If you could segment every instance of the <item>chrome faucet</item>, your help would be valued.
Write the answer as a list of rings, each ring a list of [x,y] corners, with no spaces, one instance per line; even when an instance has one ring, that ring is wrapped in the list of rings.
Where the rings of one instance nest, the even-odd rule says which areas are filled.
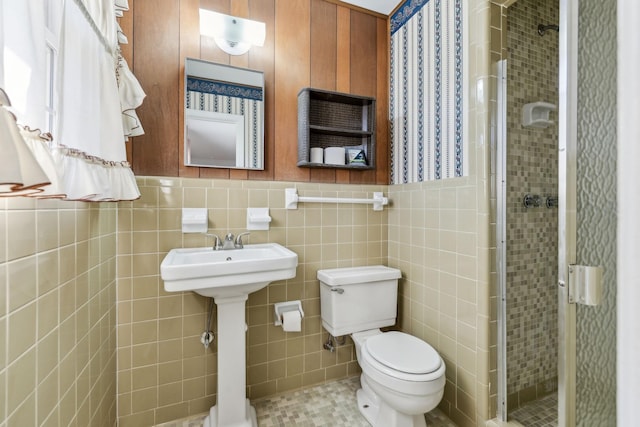
[[[242,237],[250,234],[250,232],[244,232],[237,235],[239,236],[234,236],[234,234],[229,232],[225,236],[224,241],[220,242],[222,241],[215,235],[211,234],[206,234],[209,236],[214,238],[214,243],[213,250],[222,250],[243,249],[244,245]]]
[[[235,249],[234,237],[233,233],[228,233],[225,237],[223,242],[222,245],[222,250],[226,250]]]
[[[220,239],[217,235],[208,233],[205,233],[205,236],[212,237],[214,241],[212,248],[214,251],[217,250],[221,250],[222,248],[221,240]]]
[[[239,234],[238,234],[235,240],[235,245],[234,243],[235,248],[240,249],[244,248],[244,244],[242,240],[242,237],[250,234],[250,232],[244,232]]]

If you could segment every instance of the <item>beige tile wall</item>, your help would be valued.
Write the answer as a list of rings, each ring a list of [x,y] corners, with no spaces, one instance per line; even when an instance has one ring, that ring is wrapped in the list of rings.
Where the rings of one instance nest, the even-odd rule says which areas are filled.
[[[400,325],[403,330],[428,341],[441,355],[447,366],[445,395],[440,406],[459,426],[474,426],[487,419],[489,344],[488,282],[479,278],[487,268],[480,263],[486,253],[487,225],[478,213],[477,185],[474,179],[463,178],[438,182],[430,182],[390,187],[389,193],[396,206],[389,213],[389,265],[399,268],[404,274],[400,284]]]
[[[495,399],[491,398],[490,367],[496,363],[489,344],[496,339],[491,320],[495,314],[491,309],[492,293],[491,285],[495,279],[495,212],[491,210],[492,164],[490,160],[491,108],[490,87],[493,82],[490,69],[492,21],[491,2],[483,0],[472,0],[465,4],[468,11],[467,34],[469,42],[465,59],[468,65],[465,136],[469,141],[469,150],[465,155],[469,165],[469,177],[388,187],[395,206],[389,210],[389,264],[402,270],[400,309],[401,329],[426,340],[438,350],[447,364],[447,380],[444,397],[440,406],[458,426],[479,426],[495,415]]]
[[[248,338],[247,343],[247,389],[249,398],[256,398],[352,375],[358,372],[352,345],[348,344],[333,353],[321,349],[326,336],[321,327],[317,269],[387,263],[387,210],[375,213],[370,206],[301,203],[297,210],[284,210],[284,188],[296,186],[302,196],[351,197],[371,197],[373,191],[386,191],[386,186],[343,185],[192,179],[138,178],[142,197],[139,201],[120,203],[118,211],[118,387],[119,420],[121,427],[151,425],[206,411],[216,401],[216,347],[205,350],[200,341],[206,319],[208,299],[192,293],[165,293],[159,274],[159,265],[168,250],[175,247],[193,247],[211,245],[211,239],[198,235],[182,234],[180,226],[181,207],[207,207],[209,214],[209,231],[223,237],[229,230],[235,234],[246,230],[246,207],[269,207],[272,219],[270,231],[252,231],[247,243],[279,242],[299,254],[299,265],[295,279],[270,284],[267,288],[250,295],[247,305]],[[301,299],[305,314],[302,333],[287,333],[273,325],[273,303]],[[212,328],[215,332],[215,311]]]
[[[210,216],[210,231],[220,234],[245,230],[245,207],[271,207],[272,227],[269,232],[254,232],[249,242],[276,241],[298,252],[300,264],[296,279],[275,283],[251,296],[247,306],[248,332],[248,395],[255,398],[354,374],[359,370],[350,343],[333,353],[324,352],[316,271],[321,268],[381,263],[398,266],[403,272],[400,306],[401,328],[429,340],[447,360],[447,389],[441,406],[461,426],[478,426],[496,412],[489,399],[490,329],[489,287],[495,244],[490,221],[489,104],[490,71],[490,3],[486,0],[469,0],[466,33],[470,41],[465,59],[470,69],[467,83],[465,137],[470,139],[468,157],[471,175],[467,178],[402,186],[346,186],[323,184],[294,184],[303,195],[363,197],[374,191],[389,191],[394,206],[380,214],[364,206],[301,204],[298,211],[283,210],[286,183],[274,182],[139,178],[143,196],[139,201],[120,203],[117,210],[110,203],[93,206],[63,202],[0,201],[0,265],[0,324],[6,338],[0,341],[0,387],[8,398],[0,399],[0,427],[40,424],[58,426],[114,426],[116,397],[120,426],[145,426],[206,411],[215,400],[215,345],[206,352],[198,340],[206,319],[207,301],[191,293],[165,294],[159,275],[159,263],[169,248],[209,245],[208,239],[180,233],[180,208],[207,206]],[[286,333],[272,325],[271,311],[273,302],[301,298],[306,315],[303,333]],[[117,334],[117,391],[114,379]]]
[[[116,418],[116,345],[115,324],[116,206],[112,204],[90,204],[54,201],[38,201],[26,198],[0,199],[0,426],[113,426]]]

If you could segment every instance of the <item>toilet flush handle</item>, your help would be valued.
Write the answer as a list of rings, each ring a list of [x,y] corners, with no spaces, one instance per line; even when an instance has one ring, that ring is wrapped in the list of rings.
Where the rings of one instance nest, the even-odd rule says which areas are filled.
[[[337,292],[338,294],[342,294],[344,293],[344,289],[342,288],[332,287],[331,290],[333,292]]]

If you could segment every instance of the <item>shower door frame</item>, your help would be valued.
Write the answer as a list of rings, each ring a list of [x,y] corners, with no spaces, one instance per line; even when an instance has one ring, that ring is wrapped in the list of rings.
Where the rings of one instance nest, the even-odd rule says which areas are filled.
[[[568,282],[569,265],[576,264],[577,254],[577,141],[578,63],[578,20],[579,0],[560,0],[559,63],[558,85],[559,89],[558,128],[558,427],[573,427],[576,423],[576,305],[569,302]]]
[[[508,416],[507,395],[507,351],[506,280],[506,190],[507,140],[507,59],[502,59],[495,64],[495,73],[497,77],[496,98],[494,151],[496,159],[495,179],[496,183],[496,268],[498,285],[497,290],[497,379],[497,416],[500,421],[507,421]]]
[[[568,266],[576,263],[577,224],[576,219],[577,191],[577,112],[578,14],[579,0],[559,0],[560,11],[559,24],[559,64],[558,87],[559,91],[558,128],[558,316],[558,427],[574,427],[576,422],[576,306],[568,301]],[[497,297],[497,418],[505,423],[508,417],[507,394],[506,345],[506,163],[507,140],[506,119],[507,99],[506,95],[507,59],[496,62],[495,74],[497,79],[494,133],[496,200],[496,247]]]

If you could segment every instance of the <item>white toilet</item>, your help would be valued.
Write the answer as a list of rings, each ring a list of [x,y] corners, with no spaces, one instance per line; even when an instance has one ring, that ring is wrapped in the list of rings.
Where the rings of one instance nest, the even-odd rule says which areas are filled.
[[[322,326],[334,337],[350,334],[355,344],[357,359],[362,370],[361,387],[357,392],[358,409],[373,427],[419,427],[426,426],[424,414],[435,408],[443,397],[445,382],[445,364],[441,357],[428,343],[405,333],[394,331],[384,333],[378,328],[395,325],[397,310],[397,283],[401,275],[399,270],[383,266],[361,267],[318,270],[317,277],[320,281]]]

